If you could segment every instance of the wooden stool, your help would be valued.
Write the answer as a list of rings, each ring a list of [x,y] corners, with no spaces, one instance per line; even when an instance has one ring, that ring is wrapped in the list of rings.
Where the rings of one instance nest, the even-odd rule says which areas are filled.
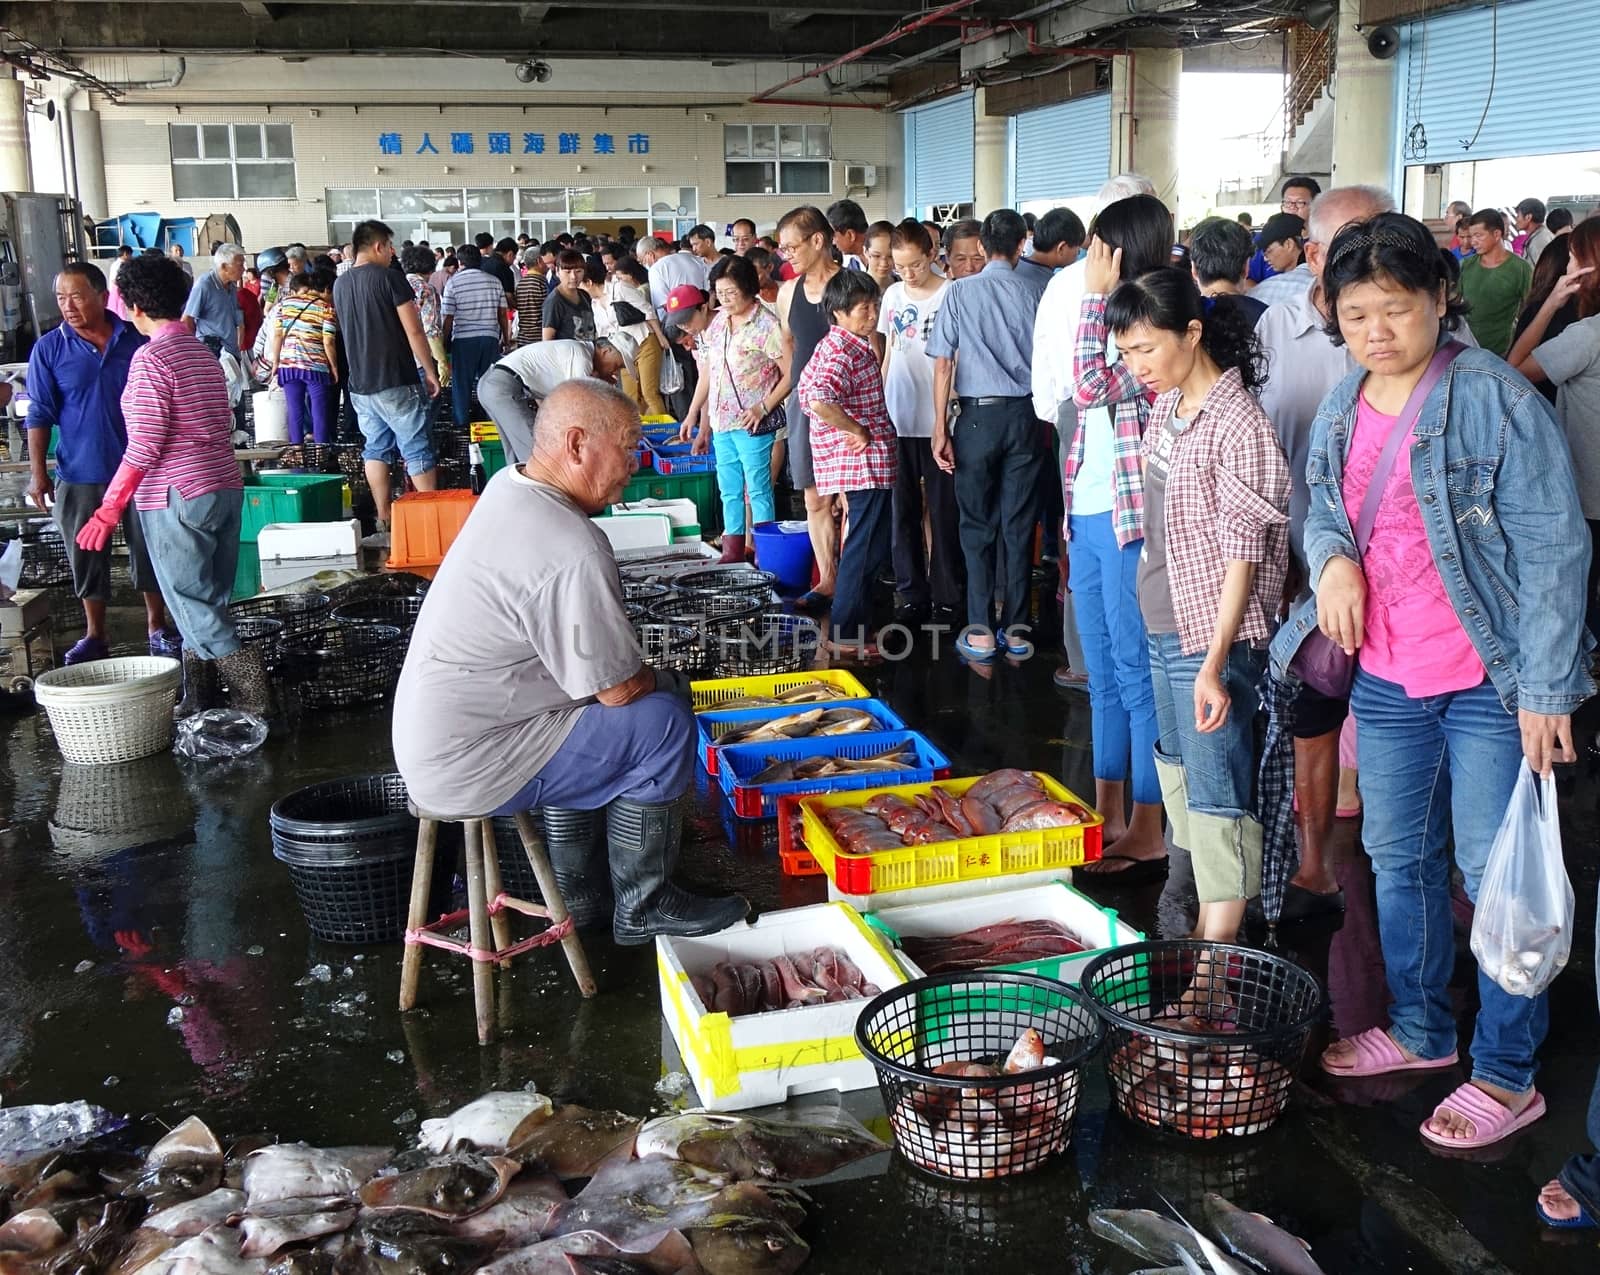
[[[560,941],[581,995],[591,998],[597,990],[580,940],[561,894],[542,839],[528,813],[519,811],[514,817],[518,834],[545,903],[537,904],[507,895],[503,889],[491,818],[483,816],[449,816],[422,811],[410,803],[409,811],[420,820],[402,967],[399,1007],[402,1013],[415,1007],[424,944],[464,955],[473,960],[474,996],[479,1042],[486,1045],[492,1038],[495,1025],[492,963],[508,969],[512,956]],[[462,823],[464,830],[468,907],[428,923],[427,914],[440,823]],[[512,943],[506,909],[547,920],[548,927],[531,937]],[[469,924],[469,940],[464,943],[445,934],[466,918]]]

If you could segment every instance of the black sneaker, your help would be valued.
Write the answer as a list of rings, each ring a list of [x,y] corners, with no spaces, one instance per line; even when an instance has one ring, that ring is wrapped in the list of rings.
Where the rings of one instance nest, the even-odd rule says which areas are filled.
[[[896,607],[894,614],[894,623],[906,626],[917,626],[923,624],[930,618],[931,612],[926,604],[905,603]]]

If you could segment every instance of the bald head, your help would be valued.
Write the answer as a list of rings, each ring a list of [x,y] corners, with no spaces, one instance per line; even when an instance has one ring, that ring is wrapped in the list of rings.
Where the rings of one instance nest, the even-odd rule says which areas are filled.
[[[614,438],[640,428],[639,412],[632,399],[618,387],[597,379],[579,378],[563,382],[541,402],[536,420],[534,450],[536,456],[548,446],[558,450],[563,447],[562,436],[576,428],[587,434],[599,434]]]

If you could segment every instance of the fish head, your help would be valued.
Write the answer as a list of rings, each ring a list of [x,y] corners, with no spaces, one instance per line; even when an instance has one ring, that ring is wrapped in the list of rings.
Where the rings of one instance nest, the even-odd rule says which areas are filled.
[[[792,1275],[809,1257],[810,1247],[783,1221],[717,1215],[707,1219],[704,1224],[686,1229],[694,1254],[708,1275]]]

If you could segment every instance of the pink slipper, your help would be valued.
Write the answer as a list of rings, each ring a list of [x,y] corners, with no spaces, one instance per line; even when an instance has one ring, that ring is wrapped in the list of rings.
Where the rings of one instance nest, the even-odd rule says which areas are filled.
[[[1455,1138],[1438,1135],[1429,1130],[1426,1121],[1418,1127],[1424,1139],[1437,1146],[1453,1150],[1468,1150],[1486,1147],[1499,1142],[1542,1117],[1547,1109],[1543,1096],[1535,1092],[1531,1101],[1519,1114],[1513,1112],[1477,1086],[1468,1083],[1462,1085],[1435,1109],[1435,1116],[1447,1109],[1470,1120],[1476,1132],[1470,1138]]]
[[[1369,1077],[1409,1071],[1439,1070],[1453,1066],[1458,1062],[1458,1055],[1454,1050],[1449,1056],[1439,1059],[1408,1059],[1385,1029],[1374,1027],[1357,1034],[1346,1041],[1355,1051],[1355,1064],[1349,1067],[1332,1067],[1323,1058],[1318,1061],[1326,1073],[1340,1077]]]

